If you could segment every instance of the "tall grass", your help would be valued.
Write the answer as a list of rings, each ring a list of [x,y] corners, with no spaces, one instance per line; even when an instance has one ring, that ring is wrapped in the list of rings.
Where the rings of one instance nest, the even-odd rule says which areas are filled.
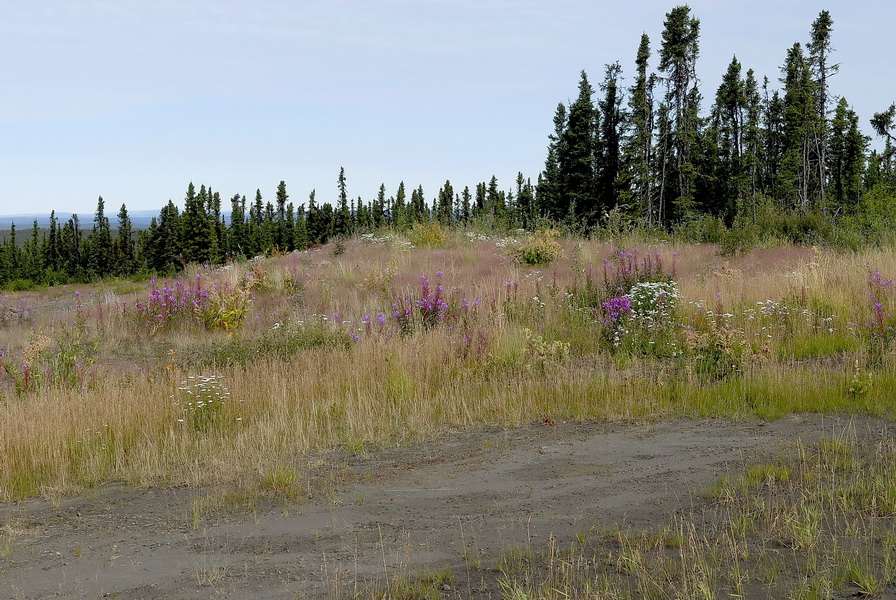
[[[666,417],[773,418],[793,412],[858,412],[892,417],[893,348],[877,357],[865,334],[872,311],[868,296],[870,270],[896,275],[896,258],[887,253],[838,254],[810,249],[778,248],[722,259],[713,247],[664,244],[624,248],[625,242],[561,241],[563,256],[545,265],[525,267],[504,252],[499,241],[457,236],[438,248],[412,249],[400,241],[348,240],[337,257],[327,248],[234,265],[217,271],[194,267],[182,276],[185,282],[201,276],[204,288],[245,293],[246,312],[235,329],[190,316],[163,327],[149,326],[134,308],[152,292],[149,282],[28,292],[28,318],[9,317],[0,329],[0,500],[37,496],[60,497],[104,481],[119,480],[141,485],[225,483],[251,487],[313,449],[374,447],[430,438],[451,429],[516,425],[552,418],[615,420]],[[630,326],[639,343],[617,348],[606,342],[604,262],[622,250],[658,257],[682,296],[663,331],[664,352],[656,350],[655,328]],[[198,417],[184,383],[212,375],[229,394]],[[63,353],[82,369],[75,378],[55,377]],[[439,285],[444,312],[425,308]],[[399,306],[410,313],[405,326],[394,314]],[[429,293],[421,289],[421,274],[429,281]],[[889,311],[895,299],[880,295]]]

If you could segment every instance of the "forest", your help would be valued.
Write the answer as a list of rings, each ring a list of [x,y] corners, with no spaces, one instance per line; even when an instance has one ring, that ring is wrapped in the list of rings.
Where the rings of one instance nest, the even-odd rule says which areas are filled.
[[[534,181],[520,172],[510,189],[501,189],[496,177],[460,189],[447,180],[433,199],[419,186],[408,191],[403,181],[393,193],[381,185],[375,199],[349,197],[345,168],[339,170],[336,201],[320,202],[313,189],[305,202],[291,201],[284,181],[279,182],[273,203],[258,190],[252,200],[238,193],[227,200],[209,186],[189,184],[181,208],[170,200],[147,229],[135,231],[123,204],[113,224],[101,196],[90,224],[74,216],[62,223],[51,215],[49,228],[39,229],[36,221],[20,244],[14,227],[0,241],[0,285],[13,289],[122,276],[173,274],[191,263],[210,264],[305,249],[338,238],[385,230],[401,233],[428,224],[493,232],[554,227],[573,235],[598,237],[641,230],[653,236],[674,236],[681,241],[719,244],[725,253],[738,253],[760,245],[795,243],[855,249],[867,244],[887,245],[896,226],[896,102],[868,121],[883,150],[873,149],[846,97],[833,93],[830,81],[839,69],[833,44],[834,22],[828,11],[821,11],[810,27],[808,41],[787,47],[778,78],[761,77],[733,57],[714,96],[707,99],[695,69],[699,53],[700,22],[685,5],[668,12],[658,46],[644,33],[637,48],[632,85],[625,87],[620,63],[608,64],[596,90],[582,70],[576,99],[556,107],[543,170]]]

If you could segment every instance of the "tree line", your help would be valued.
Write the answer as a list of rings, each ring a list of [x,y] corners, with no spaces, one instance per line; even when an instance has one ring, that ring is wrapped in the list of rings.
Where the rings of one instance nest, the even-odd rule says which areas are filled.
[[[376,198],[366,202],[361,198],[348,198],[346,171],[341,167],[337,180],[337,201],[318,203],[314,189],[304,204],[290,201],[285,180],[278,184],[274,202],[265,201],[259,189],[251,202],[238,193],[229,199],[229,207],[223,207],[221,195],[209,187],[189,184],[181,208],[170,200],[145,230],[135,231],[125,205],[121,205],[115,228],[106,215],[104,198],[100,197],[89,230],[75,214],[63,224],[51,212],[49,228],[40,229],[35,219],[30,234],[22,244],[16,243],[17,233],[13,224],[9,237],[0,244],[0,285],[53,284],[94,280],[112,276],[126,277],[141,273],[173,274],[189,263],[216,264],[280,252],[289,252],[323,244],[332,238],[385,229],[402,232],[419,223],[437,222],[447,227],[478,224],[490,228],[532,227],[535,216],[534,186],[519,173],[515,191],[499,189],[497,177],[457,192],[447,180],[434,200],[428,201],[421,185],[409,192],[402,181],[394,194],[387,197],[386,185],[381,185]]]
[[[832,222],[857,211],[865,193],[883,184],[891,198],[894,183],[893,128],[895,105],[871,119],[875,132],[886,140],[885,152],[868,152],[870,139],[859,129],[859,118],[846,99],[830,92],[830,79],[841,67],[832,58],[833,18],[824,10],[811,25],[809,42],[788,48],[780,76],[781,89],[773,89],[767,76],[761,80],[733,56],[706,114],[700,109],[704,99],[696,69],[699,47],[700,22],[685,5],[666,13],[655,72],[650,72],[651,40],[643,33],[636,55],[633,84],[623,89],[619,62],[606,66],[597,103],[594,89],[583,70],[575,101],[557,106],[545,167],[537,182],[537,205],[553,219],[598,226],[612,216],[653,227],[669,228],[686,221],[712,216],[727,226],[746,226],[759,220],[763,210]]]
[[[648,34],[641,35],[630,85],[625,88],[620,63],[607,64],[597,93],[582,70],[576,100],[556,106],[544,168],[534,184],[520,172],[511,190],[499,189],[497,178],[458,190],[447,180],[434,199],[427,198],[421,185],[409,191],[402,182],[391,196],[382,184],[374,199],[349,198],[345,169],[338,171],[336,201],[319,203],[313,190],[304,203],[290,202],[285,182],[279,182],[273,202],[264,200],[259,189],[251,201],[237,193],[224,207],[219,192],[189,183],[181,209],[170,200],[146,230],[135,231],[123,204],[112,227],[101,196],[89,229],[75,215],[62,224],[51,214],[49,230],[40,230],[36,221],[23,245],[16,243],[15,227],[0,245],[0,285],[81,281],[143,273],[172,274],[188,263],[220,264],[228,260],[309,248],[335,237],[385,229],[405,231],[418,222],[499,230],[559,225],[583,233],[626,227],[677,231],[696,241],[716,242],[728,231],[740,236],[772,235],[798,242],[866,243],[896,229],[896,103],[870,120],[873,131],[885,142],[883,151],[869,151],[870,139],[860,131],[858,116],[846,99],[830,93],[830,79],[841,67],[833,59],[833,18],[824,10],[811,25],[807,44],[795,43],[786,51],[777,88],[733,57],[707,111],[696,70],[701,22],[684,5],[667,12],[653,73],[649,68],[653,54]]]

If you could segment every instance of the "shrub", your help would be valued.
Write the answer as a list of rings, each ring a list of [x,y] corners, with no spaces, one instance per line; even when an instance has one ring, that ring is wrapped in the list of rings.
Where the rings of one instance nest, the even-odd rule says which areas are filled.
[[[416,247],[441,248],[446,248],[449,244],[449,231],[437,222],[425,225],[420,223],[415,223],[410,231],[407,232],[408,241]]]
[[[529,266],[548,264],[562,257],[562,248],[557,240],[559,232],[553,229],[541,229],[522,241],[511,239],[505,244],[505,251],[518,263]]]

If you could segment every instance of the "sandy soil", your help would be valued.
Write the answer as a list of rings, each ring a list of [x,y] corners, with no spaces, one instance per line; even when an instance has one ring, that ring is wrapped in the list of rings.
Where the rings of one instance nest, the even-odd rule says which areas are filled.
[[[794,450],[798,440],[809,442],[852,426],[857,432],[884,429],[885,423],[810,416],[787,418],[770,423],[713,421],[630,424],[568,423],[536,424],[520,429],[452,433],[435,443],[375,452],[363,457],[334,452],[316,458],[317,475],[327,488],[298,503],[257,506],[250,512],[229,513],[205,519],[197,529],[192,528],[191,504],[197,491],[185,489],[134,489],[110,484],[54,507],[40,500],[0,506],[0,525],[6,524],[6,543],[0,547],[0,598],[334,598],[377,589],[396,574],[451,569],[456,579],[442,590],[442,598],[500,598],[495,567],[502,553],[517,547],[545,548],[551,535],[562,543],[593,527],[660,525],[676,511],[690,510],[717,478],[753,459]]]

